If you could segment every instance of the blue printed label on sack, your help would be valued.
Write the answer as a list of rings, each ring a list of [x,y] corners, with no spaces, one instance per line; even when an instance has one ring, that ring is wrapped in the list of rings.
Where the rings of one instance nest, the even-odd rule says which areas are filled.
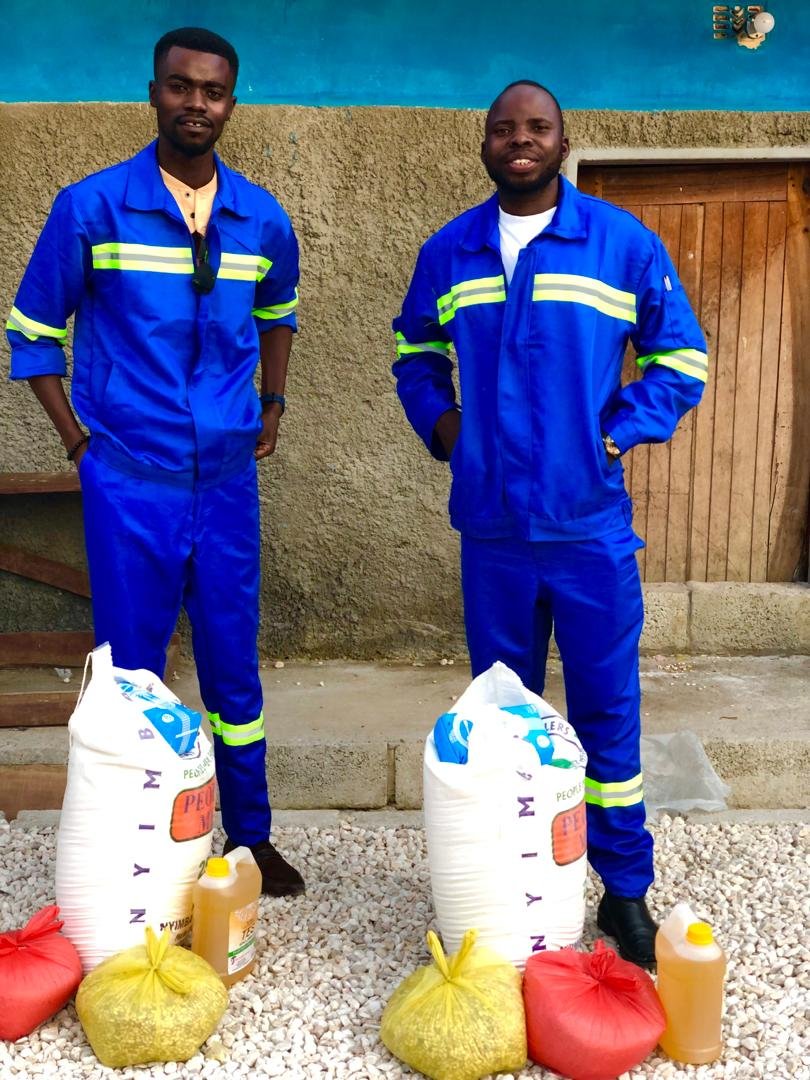
[[[118,681],[119,691],[132,702],[149,704],[149,707],[143,708],[143,715],[174,751],[179,756],[183,756],[193,749],[201,723],[201,714],[177,702],[168,702],[145,690],[130,683]]]

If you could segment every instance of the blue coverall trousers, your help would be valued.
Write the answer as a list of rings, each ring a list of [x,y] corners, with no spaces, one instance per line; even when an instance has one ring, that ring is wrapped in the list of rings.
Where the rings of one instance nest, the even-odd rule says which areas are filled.
[[[126,474],[98,459],[91,446],[79,463],[96,643],[110,642],[115,665],[126,669],[145,668],[163,677],[168,643],[184,606],[191,622],[193,648],[201,694],[211,722],[224,830],[235,844],[251,845],[269,838],[271,821],[266,775],[262,690],[258,674],[259,509],[255,461],[223,483],[203,488]]]
[[[561,655],[567,702],[567,718],[574,727],[588,755],[586,785],[588,858],[609,892],[622,897],[642,897],[653,880],[653,841],[646,829],[641,787],[638,646],[643,620],[643,600],[635,553],[642,544],[629,527],[595,539],[563,541],[482,540],[462,535],[461,559],[465,622],[473,676],[479,675],[498,659],[514,670],[534,693],[543,693],[548,646],[552,628]]]

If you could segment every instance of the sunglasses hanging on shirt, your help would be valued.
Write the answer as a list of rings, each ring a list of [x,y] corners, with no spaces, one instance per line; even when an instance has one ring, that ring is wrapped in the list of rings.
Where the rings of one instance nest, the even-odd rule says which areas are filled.
[[[196,232],[194,238],[197,255],[195,267],[191,280],[192,288],[199,294],[209,294],[213,289],[216,282],[216,275],[208,260],[208,248],[206,237]]]

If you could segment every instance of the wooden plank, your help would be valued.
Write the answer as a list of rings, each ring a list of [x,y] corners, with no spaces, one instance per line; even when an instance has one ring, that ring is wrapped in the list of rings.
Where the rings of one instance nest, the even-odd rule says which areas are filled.
[[[709,361],[709,376],[702,400],[696,411],[693,424],[694,438],[691,491],[689,562],[686,580],[707,581],[708,538],[712,480],[716,377],[716,364],[720,309],[723,220],[723,206],[715,203],[705,206],[702,249],[702,285],[699,304],[696,310],[707,342]]]
[[[94,636],[91,631],[50,632],[38,631],[0,634],[0,667],[37,666],[83,667],[87,654],[95,647]]]
[[[85,597],[90,598],[90,586],[88,576],[85,572],[58,561],[52,560],[11,546],[0,544],[0,569],[33,580],[39,581],[54,587]]]
[[[711,498],[707,563],[707,581],[726,580],[733,445],[733,432],[740,298],[744,211],[742,204],[731,203],[723,207],[723,224],[721,298],[716,369],[715,416]]]
[[[8,692],[0,694],[0,728],[21,727],[28,728],[66,725],[77,703],[79,692],[79,684],[73,690],[38,693],[22,692]]]
[[[768,581],[790,581],[798,574],[808,527],[808,489],[810,485],[810,344],[810,166],[794,166],[789,169],[787,211],[786,256],[787,268],[783,308],[783,328],[775,435],[773,500],[769,534]]]
[[[17,495],[63,493],[77,493],[81,491],[78,474],[75,470],[70,472],[48,473],[0,473],[0,495]]]
[[[694,410],[690,410],[679,422],[671,444],[669,466],[667,530],[665,581],[684,582],[687,578],[689,555],[690,524]],[[699,310],[701,278],[704,206],[691,204],[683,207],[682,213],[680,243],[676,265],[678,274],[694,310]]]
[[[759,391],[762,357],[762,338],[768,223],[768,204],[745,203],[744,215],[740,305],[732,446],[732,468],[729,509],[729,531],[726,581],[750,581],[754,487],[756,468],[756,435],[758,424]]]
[[[602,177],[602,197],[617,204],[640,203],[648,206],[692,203],[770,201],[784,201],[786,197],[786,171],[783,163],[749,163],[728,165],[718,164],[674,165],[630,165],[605,168]]]
[[[772,492],[771,487],[773,460],[776,397],[779,373],[782,327],[783,284],[785,267],[786,205],[773,203],[769,208],[762,338],[763,344],[759,391],[759,404],[756,440],[756,463],[754,481],[751,548],[751,581],[762,582],[767,581],[768,561],[768,539]]]
[[[67,775],[66,766],[56,765],[18,765],[16,766],[0,766],[0,809],[10,821],[22,810],[36,810],[61,809],[64,797]]]

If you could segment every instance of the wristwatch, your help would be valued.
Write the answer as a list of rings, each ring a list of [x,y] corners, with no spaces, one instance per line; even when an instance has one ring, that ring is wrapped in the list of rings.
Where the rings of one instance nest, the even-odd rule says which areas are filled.
[[[617,459],[621,457],[622,452],[615,442],[610,434],[604,434],[603,432],[602,437],[603,445],[608,456],[613,459]]]

